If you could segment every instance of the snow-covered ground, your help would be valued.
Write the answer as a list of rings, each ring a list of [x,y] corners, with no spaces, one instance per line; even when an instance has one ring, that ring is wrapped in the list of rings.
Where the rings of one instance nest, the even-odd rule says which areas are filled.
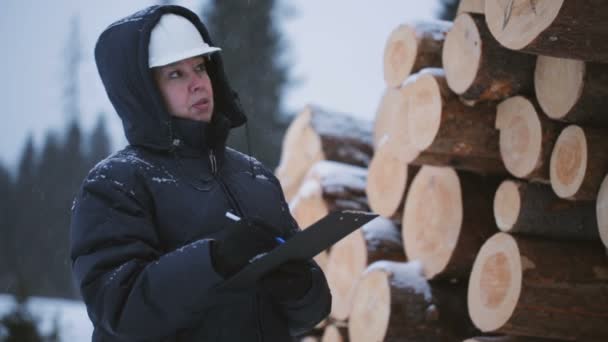
[[[91,341],[91,337],[93,329],[92,325],[89,321],[84,303],[77,301],[36,297],[31,297],[26,304],[28,311],[37,319],[38,323],[39,332],[44,335],[49,335],[56,323],[59,328],[60,342],[70,342]],[[16,305],[14,298],[10,295],[0,294],[0,317],[1,317],[12,311]]]

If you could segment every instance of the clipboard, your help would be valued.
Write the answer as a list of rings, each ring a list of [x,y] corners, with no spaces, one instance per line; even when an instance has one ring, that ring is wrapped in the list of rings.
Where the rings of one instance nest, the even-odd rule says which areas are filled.
[[[245,267],[236,274],[219,285],[218,290],[238,290],[252,287],[265,274],[284,263],[293,260],[309,260],[321,252],[378,216],[374,213],[350,210],[346,210],[331,213],[305,229],[299,232],[271,251]]]

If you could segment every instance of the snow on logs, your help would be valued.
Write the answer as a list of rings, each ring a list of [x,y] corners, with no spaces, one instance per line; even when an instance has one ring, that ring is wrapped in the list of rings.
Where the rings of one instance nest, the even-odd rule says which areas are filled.
[[[341,321],[347,320],[350,314],[354,291],[360,276],[371,263],[382,260],[405,261],[405,259],[399,226],[389,219],[378,218],[368,223],[333,246],[330,251],[327,266],[327,279],[332,295],[332,306],[331,317],[336,320]]]
[[[281,157],[276,172],[277,177],[280,181],[288,202],[294,196],[307,172],[314,163],[321,160],[331,160],[359,166],[368,166],[372,153],[372,123],[356,119],[348,115],[325,111],[318,107],[309,105],[302,110],[292,122],[287,130],[283,141]]]
[[[401,263],[385,261],[381,261],[370,265],[361,278],[355,292],[352,312],[348,325],[350,342],[387,341],[456,341],[472,334],[474,330],[466,312],[465,295],[466,288],[461,285],[445,284],[431,284],[423,277],[420,262]]]
[[[552,0],[486,0],[485,9],[485,16],[488,27],[496,40],[509,49],[540,55],[575,59],[587,61],[608,62],[608,28],[605,24],[608,20],[608,1]]]
[[[449,87],[464,100],[474,102],[500,100],[518,94],[531,94],[533,90],[533,77],[536,58],[535,56],[512,51],[503,47],[496,41],[487,28],[483,15],[468,13],[464,13],[457,16],[452,29],[447,35],[442,54],[443,65]]]
[[[479,249],[485,241],[497,231],[492,214],[492,199],[498,182],[494,179],[463,172],[459,173],[448,167],[423,166],[417,174],[410,187],[405,204],[402,222],[402,233],[407,260],[421,260],[425,275],[429,280],[437,277],[458,279],[467,277]]]
[[[548,185],[530,183],[512,180],[506,180],[501,183],[496,192],[493,205],[494,215],[498,227],[502,232],[532,235],[553,239],[572,240],[599,240],[598,221],[596,217],[596,208],[595,203],[586,201],[570,201],[558,198]]]
[[[297,193],[289,204],[291,213],[302,228],[309,226],[333,211],[346,209],[355,210],[370,211],[365,194],[365,187],[367,176],[367,170],[361,167],[332,161],[320,161],[313,165],[305,177]]]
[[[574,125],[570,125],[561,132],[555,144],[550,161],[550,180],[552,188],[559,197],[575,200],[595,200],[604,177],[608,172],[608,131]]]
[[[605,321],[608,315],[608,267],[604,249],[594,244],[586,243],[560,242],[510,235],[502,232],[496,234],[483,245],[475,261],[470,277],[467,297],[469,314],[476,326],[484,332],[495,332],[513,335],[534,336],[567,340],[590,341],[606,341],[608,337],[608,326]]]
[[[385,45],[384,56],[384,76],[385,82],[388,87],[398,87],[411,73],[427,67],[441,67],[441,53],[447,31],[452,27],[451,22],[437,20],[433,21],[419,22],[411,24],[404,24],[400,25],[393,30],[389,36]]]
[[[544,183],[550,183],[549,167],[550,159],[554,144],[564,125],[546,118],[538,106],[530,99],[520,96],[516,96],[503,101],[497,106],[496,127],[500,132],[500,137],[499,141],[501,158],[507,170],[516,177]]]
[[[544,112],[552,119],[575,123],[604,126],[608,126],[608,114],[606,110],[608,106],[608,65],[554,57],[539,56],[537,60],[534,77],[534,82],[537,99]]]

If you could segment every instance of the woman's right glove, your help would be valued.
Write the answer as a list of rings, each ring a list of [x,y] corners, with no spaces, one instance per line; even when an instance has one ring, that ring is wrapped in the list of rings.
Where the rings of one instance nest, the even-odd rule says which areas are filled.
[[[214,240],[211,245],[211,254],[213,266],[216,272],[226,279],[235,274],[251,261],[255,257],[261,254],[266,253],[275,248],[278,244],[274,237],[279,237],[279,232],[275,229],[260,222],[262,221],[241,219],[227,227],[223,238]]]

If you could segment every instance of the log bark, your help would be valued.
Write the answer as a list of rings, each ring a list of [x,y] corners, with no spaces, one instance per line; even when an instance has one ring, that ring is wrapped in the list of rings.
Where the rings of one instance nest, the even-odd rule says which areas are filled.
[[[485,243],[476,258],[469,282],[468,297],[469,314],[478,328],[485,332],[495,332],[507,334],[582,341],[606,341],[608,337],[608,295],[608,267],[604,250],[601,244],[560,242],[509,235],[501,232],[496,234]]]
[[[401,85],[411,73],[427,67],[441,67],[441,53],[446,34],[450,29],[453,23],[445,21],[435,20],[400,25],[391,32],[385,45],[384,56],[384,76],[385,82],[388,87],[397,87]]]
[[[420,273],[421,269],[418,262],[400,263],[381,261],[371,265],[362,277],[356,291],[350,320],[348,324],[350,341],[406,341],[417,342],[456,341],[475,332],[466,314],[464,289],[461,285],[428,283]]]
[[[408,187],[419,168],[416,166],[410,166],[394,156],[388,144],[384,144],[376,149],[368,170],[368,179],[366,189],[366,193],[371,210],[379,214],[384,217],[401,221],[400,220],[402,214],[405,197]]]
[[[324,111],[320,107],[310,105],[300,112],[288,128],[283,141],[283,147],[279,164],[276,170],[276,175],[280,181],[288,201],[295,195],[305,175],[313,164],[321,160],[331,160],[359,166],[368,166],[372,153],[372,124],[352,117],[348,115]]]
[[[608,106],[608,65],[554,57],[538,56],[535,72],[535,88],[538,101],[543,110],[550,118],[567,122],[608,127],[608,114],[605,110]]]
[[[479,249],[485,241],[497,231],[492,213],[492,199],[499,182],[495,179],[462,172],[457,174],[452,168],[442,167],[423,166],[414,179],[410,187],[405,204],[402,223],[402,233],[407,260],[421,260],[426,278],[450,278],[454,279],[467,278]]]
[[[451,90],[460,95],[463,100],[472,102],[500,100],[518,94],[533,94],[533,79],[536,57],[507,49],[503,47],[497,42],[488,29],[483,15],[470,13],[461,13],[456,19],[452,28],[446,38],[442,54],[443,67],[445,71],[448,84]]]
[[[503,101],[497,106],[496,127],[500,133],[499,139],[501,158],[507,170],[516,177],[538,182],[549,184],[550,180],[549,164],[554,145],[564,125],[546,118],[536,103],[529,99],[521,96],[516,96]]]
[[[457,15],[463,13],[469,13],[484,14],[485,8],[485,0],[461,0],[457,9]]]
[[[596,217],[595,203],[585,201],[581,202],[564,200],[557,197],[549,185],[535,184],[512,180],[504,180],[499,187],[494,198],[494,215],[497,225],[502,232],[539,236],[553,239],[572,240],[586,240],[599,241],[598,223]]]
[[[345,327],[341,327],[334,325],[328,325],[325,329],[324,333],[322,337],[321,342],[349,342],[348,335],[348,329]]]
[[[596,203],[596,215],[598,224],[599,232],[600,237],[604,245],[608,248],[608,174],[604,179],[601,185],[598,195]]]
[[[377,218],[337,243],[333,246],[329,255],[326,277],[332,294],[332,310],[330,316],[334,319],[340,321],[346,321],[350,314],[355,287],[360,276],[371,263],[381,260],[406,261],[399,227],[391,219]]]
[[[511,49],[534,54],[588,61],[608,62],[608,47],[605,43],[608,38],[608,3],[602,0],[589,0],[585,1],[575,0],[487,0],[485,8],[486,21],[494,37],[504,46]]]
[[[498,131],[494,130],[494,124],[496,109],[491,103],[481,104],[474,107],[465,106],[453,92],[449,89],[442,69],[424,69],[415,75],[415,80],[411,86],[407,87],[410,105],[408,111],[408,133],[411,144],[421,152],[411,163],[417,165],[425,164],[450,166],[460,169],[482,174],[508,174],[501,160],[498,143],[499,139]]]
[[[550,162],[550,179],[552,188],[559,197],[575,200],[595,200],[604,177],[608,172],[608,142],[606,138],[608,131],[570,125],[561,132],[553,149]]]

